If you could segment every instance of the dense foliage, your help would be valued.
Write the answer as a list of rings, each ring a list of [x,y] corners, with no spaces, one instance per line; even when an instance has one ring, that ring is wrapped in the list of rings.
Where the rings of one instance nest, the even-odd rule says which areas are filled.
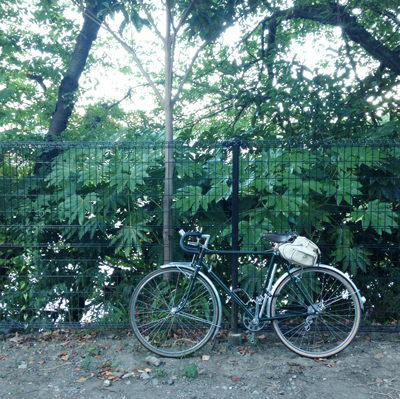
[[[80,321],[83,316],[100,317],[112,309],[111,315],[122,318],[132,289],[140,278],[162,262],[162,219],[163,147],[161,135],[143,134],[134,143],[106,144],[2,144],[1,224],[6,227],[2,234],[0,267],[3,321],[23,317],[25,321]],[[270,231],[282,232],[296,230],[318,242],[323,252],[323,262],[335,265],[355,278],[361,290],[368,293],[368,305],[374,312],[374,319],[397,318],[397,288],[399,261],[397,251],[399,212],[399,143],[394,141],[341,142],[308,144],[304,142],[242,142],[240,160],[240,204],[239,227],[241,248],[251,250],[266,247],[259,238],[261,232]],[[175,144],[176,162],[173,219],[176,239],[178,229],[206,231],[212,235],[212,243],[217,247],[229,248],[232,218],[232,153],[225,143]],[[251,295],[259,288],[264,271],[262,259],[241,258],[240,282]],[[212,261],[225,280],[229,280],[229,259],[216,258]],[[58,153],[51,162],[43,161],[43,151]],[[181,251],[176,246],[174,260],[183,259]]]
[[[400,26],[397,1],[342,2],[302,0],[293,2],[245,1],[169,1],[171,29],[168,35],[156,30],[164,17],[164,6],[148,1],[118,0],[36,0],[32,2],[5,0],[0,6],[0,139],[6,143],[1,147],[0,192],[0,250],[1,320],[50,321],[81,321],[83,316],[123,318],[130,291],[141,274],[161,263],[165,209],[171,209],[172,226],[211,231],[215,245],[230,246],[232,208],[231,151],[221,142],[237,137],[242,141],[240,175],[240,229],[242,248],[260,247],[259,232],[269,230],[281,232],[296,229],[320,242],[324,259],[356,277],[359,287],[370,294],[369,310],[373,318],[398,319],[399,274],[398,243],[399,203],[399,127]],[[263,274],[260,261],[241,259],[242,274],[259,277]],[[165,165],[173,164],[169,202],[165,208]],[[175,145],[164,144],[168,108],[173,113],[167,125],[173,128]],[[104,91],[106,74],[122,74],[116,85]],[[168,63],[165,58],[165,42],[154,39],[171,38]],[[165,149],[174,148],[174,162],[165,162]],[[155,96],[154,105],[142,107],[141,102]],[[246,285],[251,294],[258,286],[258,280]],[[221,259],[214,259],[216,266],[226,273]],[[307,53],[300,51],[304,44],[310,46]],[[174,259],[181,256],[175,245]],[[131,57],[139,59],[136,70]]]

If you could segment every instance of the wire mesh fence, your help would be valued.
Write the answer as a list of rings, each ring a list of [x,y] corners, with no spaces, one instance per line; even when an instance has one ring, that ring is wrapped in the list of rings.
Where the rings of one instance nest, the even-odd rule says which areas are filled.
[[[164,144],[159,142],[117,143],[0,143],[0,327],[7,328],[14,324],[37,328],[68,326],[127,326],[129,300],[133,289],[143,276],[163,263],[163,242]],[[396,141],[316,143],[292,142],[234,142],[211,143],[174,143],[175,174],[173,183],[172,216],[175,238],[174,259],[183,261],[184,257],[178,246],[179,230],[202,231],[211,235],[214,248],[229,249],[236,245],[243,250],[259,250],[269,246],[260,240],[260,233],[296,231],[318,243],[322,251],[322,261],[350,274],[367,300],[364,323],[367,329],[382,325],[398,328],[400,317],[399,217],[400,181],[400,143]],[[263,258],[244,256],[238,258],[238,283],[249,299],[259,292],[265,273]],[[232,259],[227,257],[209,259],[220,276],[230,283]],[[234,148],[238,148],[238,158],[234,157]]]

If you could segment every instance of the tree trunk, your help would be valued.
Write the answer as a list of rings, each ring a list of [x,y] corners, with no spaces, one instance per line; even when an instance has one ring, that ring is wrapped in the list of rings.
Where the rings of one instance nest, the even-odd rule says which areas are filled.
[[[163,228],[164,250],[164,264],[173,261],[173,231],[172,208],[173,184],[174,167],[173,158],[173,138],[172,115],[173,109],[171,105],[165,109],[166,115],[165,121],[166,125],[165,140],[165,179],[164,186],[163,209]]]
[[[74,107],[74,94],[78,87],[78,82],[86,64],[87,58],[93,42],[95,41],[101,24],[94,20],[98,12],[98,7],[88,6],[83,14],[84,22],[81,31],[78,35],[74,51],[73,51],[67,72],[62,80],[60,85],[56,107],[51,119],[48,136],[59,136],[66,128]]]
[[[171,18],[169,7],[167,5],[166,10],[166,25],[165,48],[165,94],[164,99],[165,123],[165,179],[164,186],[163,209],[163,230],[164,252],[164,263],[170,263],[173,259],[173,236],[172,213],[173,178],[174,171],[173,158],[173,116],[172,85],[173,57],[172,51],[173,43],[173,37],[170,32]]]

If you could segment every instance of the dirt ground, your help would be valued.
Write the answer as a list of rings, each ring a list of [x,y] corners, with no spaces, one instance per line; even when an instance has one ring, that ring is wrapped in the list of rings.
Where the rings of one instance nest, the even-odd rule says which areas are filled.
[[[149,358],[152,354],[142,347],[129,331],[94,332],[73,330],[67,331],[60,330],[29,335],[11,334],[0,339],[0,398],[19,399],[39,398],[44,399],[62,398],[83,399],[128,399],[135,398],[146,399],[189,398],[239,398],[244,399],[257,397],[268,398],[351,398],[355,399],[376,398],[400,398],[400,334],[360,334],[349,347],[335,357],[323,360],[302,358],[287,350],[272,333],[261,333],[257,344],[251,344],[244,338],[241,346],[230,346],[223,333],[214,348],[209,345],[197,354],[185,359]]]

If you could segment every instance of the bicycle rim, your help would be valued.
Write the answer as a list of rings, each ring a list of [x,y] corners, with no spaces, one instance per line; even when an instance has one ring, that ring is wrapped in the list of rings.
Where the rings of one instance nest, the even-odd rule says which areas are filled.
[[[304,268],[294,273],[293,277],[298,285],[303,291],[312,305],[308,304],[290,276],[284,279],[275,290],[271,304],[271,316],[289,316],[286,318],[273,321],[273,326],[281,341],[290,349],[300,355],[313,358],[326,357],[334,355],[348,346],[357,332],[360,323],[361,309],[358,298],[353,287],[347,279],[331,270],[320,268]]]
[[[138,286],[132,296],[130,306],[130,322],[137,339],[147,348],[160,356],[175,357],[182,357],[194,352],[203,347],[213,335],[217,326],[219,311],[218,304],[213,290],[207,281],[198,276],[191,293],[187,296],[190,280],[194,272],[177,268],[169,268],[154,272],[145,278]],[[182,301],[188,298],[182,310],[178,310]]]

